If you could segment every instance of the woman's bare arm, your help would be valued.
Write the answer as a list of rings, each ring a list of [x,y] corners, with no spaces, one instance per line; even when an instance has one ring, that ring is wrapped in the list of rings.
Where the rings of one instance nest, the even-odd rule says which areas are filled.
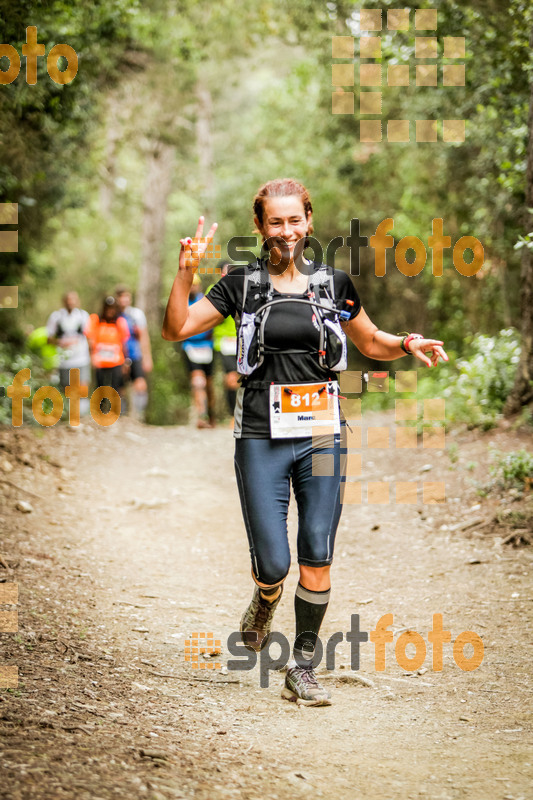
[[[400,346],[403,337],[394,335],[380,330],[369,318],[362,307],[359,314],[353,319],[343,325],[345,331],[347,335],[363,355],[376,360],[384,361],[397,359],[406,355]],[[448,357],[442,347],[443,342],[439,340],[427,339],[412,339],[408,346],[411,354],[428,366],[436,366],[440,357],[447,362]],[[426,353],[430,353],[429,358]]]

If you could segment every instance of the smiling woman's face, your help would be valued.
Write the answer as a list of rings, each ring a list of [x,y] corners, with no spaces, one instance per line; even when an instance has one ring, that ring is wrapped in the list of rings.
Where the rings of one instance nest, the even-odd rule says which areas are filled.
[[[289,247],[292,259],[295,243],[307,234],[311,218],[311,213],[306,217],[304,208],[301,198],[295,194],[290,196],[274,197],[265,198],[263,202],[263,221],[262,226],[256,216],[255,224],[265,238],[278,237],[284,240]]]

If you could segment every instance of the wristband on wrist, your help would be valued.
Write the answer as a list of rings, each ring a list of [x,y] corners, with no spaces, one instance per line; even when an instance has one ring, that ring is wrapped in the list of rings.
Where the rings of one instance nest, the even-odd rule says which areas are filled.
[[[416,333],[410,333],[402,339],[400,346],[403,351],[408,354],[411,354],[409,347],[410,342],[414,339],[421,339],[425,338],[420,334]]]

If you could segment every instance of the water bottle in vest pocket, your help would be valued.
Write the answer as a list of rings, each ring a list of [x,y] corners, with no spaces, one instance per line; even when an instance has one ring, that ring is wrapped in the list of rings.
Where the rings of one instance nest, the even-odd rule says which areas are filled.
[[[247,375],[251,374],[257,365],[259,354],[259,338],[258,329],[256,325],[256,315],[253,313],[243,312],[238,332],[237,359],[237,369],[240,374]]]
[[[325,345],[326,357],[325,355],[326,366],[333,371],[341,371],[347,369],[347,347],[346,336],[338,320],[334,321],[328,319],[324,319],[325,331]]]

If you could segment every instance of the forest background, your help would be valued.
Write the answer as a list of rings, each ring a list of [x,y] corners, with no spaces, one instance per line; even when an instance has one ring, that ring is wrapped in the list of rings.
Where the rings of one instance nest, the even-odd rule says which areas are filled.
[[[362,251],[360,275],[353,280],[370,317],[385,331],[418,330],[445,341],[452,362],[418,392],[448,396],[448,416],[489,427],[504,412],[529,422],[533,393],[532,250],[533,164],[531,108],[533,10],[526,1],[483,0],[404,3],[297,0],[195,2],[191,0],[96,0],[92,3],[50,1],[13,3],[0,0],[0,40],[22,51],[28,25],[35,25],[46,50],[62,42],[77,50],[78,72],[71,84],[57,85],[46,72],[46,58],[38,59],[36,85],[26,84],[24,58],[18,79],[0,87],[0,201],[19,204],[18,230],[18,252],[0,254],[0,284],[19,286],[18,309],[0,308],[0,384],[5,386],[21,366],[31,366],[34,386],[48,382],[42,367],[24,347],[29,329],[43,325],[65,290],[76,288],[87,311],[96,311],[117,282],[131,283],[150,323],[155,360],[148,420],[158,424],[184,422],[188,403],[187,379],[177,348],[159,337],[162,312],[177,266],[179,237],[193,235],[199,214],[219,223],[216,239],[224,257],[229,238],[253,233],[251,201],[260,184],[275,177],[294,177],[309,187],[314,205],[315,235],[325,247],[335,236],[349,236],[351,218],[359,218],[361,235],[370,237],[384,218],[393,218],[395,241],[412,234],[427,244],[434,219],[441,218],[453,244],[467,234],[483,242],[485,263],[474,277],[461,276],[452,264],[451,250],[445,251],[443,277],[432,276],[430,249],[426,266],[417,277],[406,277],[395,266],[391,250],[385,277],[375,276],[373,250]],[[360,142],[358,66],[359,10],[365,8],[383,9],[382,65],[411,64],[411,86],[383,88],[383,119],[415,119],[465,119],[465,142],[443,142],[440,124],[438,142],[377,142]],[[332,114],[332,36],[355,36],[355,87],[355,114]],[[438,35],[438,87],[414,86],[415,42],[414,9],[438,9],[438,30],[423,35]],[[444,36],[465,37],[465,86],[444,87],[441,76]],[[409,31],[387,31],[388,9],[411,8]],[[349,252],[345,246],[336,253],[335,266],[349,271]],[[353,349],[351,367],[369,368]],[[10,419],[5,402],[1,421]]]

